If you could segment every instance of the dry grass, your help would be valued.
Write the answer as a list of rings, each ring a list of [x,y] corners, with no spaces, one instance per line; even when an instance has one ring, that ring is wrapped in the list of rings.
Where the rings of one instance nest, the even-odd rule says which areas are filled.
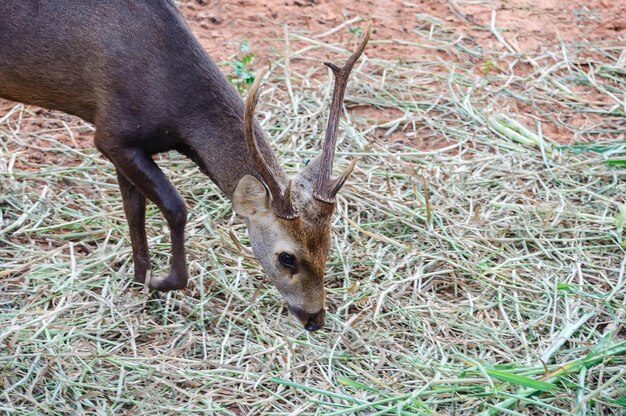
[[[626,405],[625,253],[626,191],[623,181],[625,75],[623,43],[557,45],[533,56],[476,49],[431,17],[419,15],[426,22],[416,39],[437,51],[452,51],[463,59],[454,65],[431,55],[407,63],[363,59],[349,88],[337,166],[358,155],[361,159],[352,179],[341,195],[334,226],[332,254],[326,271],[330,312],[325,331],[309,334],[288,318],[276,290],[264,283],[258,263],[234,241],[247,245],[246,230],[215,186],[187,161],[176,155],[164,155],[161,163],[191,206],[187,243],[192,277],[189,288],[155,301],[144,291],[129,288],[132,267],[129,240],[113,168],[92,148],[76,149],[68,139],[91,127],[65,123],[67,116],[51,113],[40,130],[25,127],[42,118],[18,104],[0,119],[0,411],[10,414],[365,414],[369,415],[460,414],[622,414]],[[292,172],[318,151],[331,89],[322,65],[300,73],[277,56],[259,114],[280,155]],[[166,269],[168,251],[167,228],[154,207],[148,210],[149,237],[156,273]],[[593,144],[557,146],[541,133],[549,124]],[[309,59],[332,46],[294,34],[292,38],[309,46],[289,53],[290,60]],[[356,108],[364,105],[397,114],[387,121],[366,116]],[[401,145],[418,139],[436,141],[440,150],[419,150]],[[54,164],[41,163],[31,156],[40,150]]]

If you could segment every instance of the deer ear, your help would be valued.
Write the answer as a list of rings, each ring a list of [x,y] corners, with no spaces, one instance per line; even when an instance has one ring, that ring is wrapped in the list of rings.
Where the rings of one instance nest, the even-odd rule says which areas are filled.
[[[249,175],[245,175],[239,182],[237,185],[232,198],[233,208],[236,213],[244,217],[252,217],[252,216],[267,212],[270,208],[270,198],[267,189],[263,183],[253,176]]]

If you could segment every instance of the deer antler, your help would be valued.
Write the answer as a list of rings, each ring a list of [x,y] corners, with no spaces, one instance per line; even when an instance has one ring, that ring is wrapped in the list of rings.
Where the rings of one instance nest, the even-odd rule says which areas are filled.
[[[244,116],[244,136],[247,148],[254,165],[264,180],[272,196],[274,212],[279,217],[286,219],[295,219],[298,215],[297,208],[291,204],[291,180],[283,192],[280,186],[258,147],[255,132],[254,114],[260,91],[261,82],[264,75],[264,71],[260,71],[250,89],[245,103]]]
[[[355,165],[356,161],[355,159],[348,168],[342,175],[335,179],[331,178],[336,142],[336,138],[343,101],[350,72],[362,53],[366,46],[370,37],[371,31],[371,22],[370,22],[362,41],[354,52],[348,59],[342,68],[332,63],[327,62],[323,63],[332,70],[335,78],[335,82],[328,123],[321,158],[320,170],[316,188],[313,194],[316,199],[328,203],[334,203],[336,195],[350,175]]]

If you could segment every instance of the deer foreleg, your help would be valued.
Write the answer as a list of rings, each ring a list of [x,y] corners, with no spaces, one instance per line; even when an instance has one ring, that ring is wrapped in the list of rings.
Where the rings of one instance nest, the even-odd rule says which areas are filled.
[[[187,208],[183,199],[171,183],[148,154],[134,147],[111,146],[106,143],[96,141],[97,146],[113,162],[122,178],[120,185],[124,194],[124,202],[133,241],[133,253],[138,255],[147,257],[147,243],[145,239],[144,216],[145,212],[141,200],[136,191],[156,204],[163,214],[170,228],[172,249],[170,262],[171,268],[169,275],[162,277],[154,277],[150,279],[149,287],[156,290],[165,291],[185,288],[188,280],[188,274],[185,256],[184,239],[184,229],[187,217]],[[140,279],[143,266],[140,259],[139,267]]]

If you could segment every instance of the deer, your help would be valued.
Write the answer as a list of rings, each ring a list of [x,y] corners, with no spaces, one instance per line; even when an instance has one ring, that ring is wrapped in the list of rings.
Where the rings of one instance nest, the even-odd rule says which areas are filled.
[[[296,175],[289,177],[281,167],[254,115],[260,93],[263,74],[258,74],[244,101],[200,44],[173,0],[2,0],[0,4],[0,97],[77,116],[95,126],[94,145],[114,166],[130,235],[135,282],[153,291],[164,292],[186,288],[189,278],[185,250],[185,230],[188,214],[186,202],[153,159],[153,155],[175,150],[192,160],[232,202],[233,211],[243,218],[248,230],[252,251],[273,286],[278,290],[290,313],[308,331],[316,331],[323,327],[326,314],[324,280],[326,261],[331,245],[331,219],[336,207],[336,196],[353,172],[356,159],[336,178],[332,174],[338,127],[349,75],[367,45],[371,32],[371,22],[356,49],[342,67],[326,61],[334,76],[334,86],[322,151]],[[148,199],[159,208],[169,227],[171,249],[168,275],[151,277],[151,263],[145,227],[146,204]]]

